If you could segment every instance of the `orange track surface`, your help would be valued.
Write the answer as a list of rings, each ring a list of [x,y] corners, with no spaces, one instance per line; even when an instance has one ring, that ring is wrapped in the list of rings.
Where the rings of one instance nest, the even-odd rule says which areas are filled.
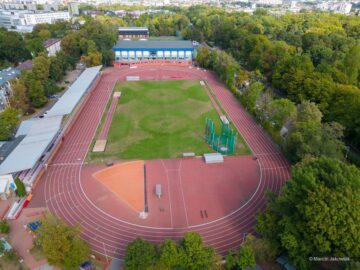
[[[133,161],[115,165],[111,167],[103,169],[93,174],[94,177],[111,191],[117,195],[121,200],[130,206],[134,210],[139,212],[144,211],[144,161]]]

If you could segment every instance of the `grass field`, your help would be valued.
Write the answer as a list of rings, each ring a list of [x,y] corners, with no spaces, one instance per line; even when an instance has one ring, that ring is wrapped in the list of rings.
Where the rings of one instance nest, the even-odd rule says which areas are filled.
[[[216,127],[220,129],[221,123],[218,115],[205,91],[198,81],[139,81],[135,82],[120,82],[115,86],[115,91],[121,91],[122,95],[117,106],[109,132],[107,145],[105,153],[89,153],[88,162],[95,162],[107,159],[151,159],[180,157],[183,152],[194,152],[199,155],[213,151],[204,140],[205,118],[211,118],[214,122]],[[236,154],[249,154],[250,152],[239,133]]]

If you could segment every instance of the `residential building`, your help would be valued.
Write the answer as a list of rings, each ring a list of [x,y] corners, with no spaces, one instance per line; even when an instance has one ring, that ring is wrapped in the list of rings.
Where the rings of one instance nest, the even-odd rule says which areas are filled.
[[[43,42],[43,45],[46,50],[48,54],[48,56],[55,56],[58,51],[60,51],[61,47],[61,40],[59,39],[51,38],[53,39],[49,39]]]
[[[6,68],[8,69],[1,70],[0,73],[0,112],[4,110],[8,103],[8,99],[11,93],[11,86],[10,81],[20,75],[20,70],[17,68]]]
[[[69,11],[71,16],[79,16],[80,12],[79,14],[79,3],[75,2],[69,2],[68,5],[68,11]]]
[[[60,12],[50,12],[34,13],[30,13],[24,14],[24,17],[26,25],[34,25],[43,23],[47,23],[51,24],[59,20],[68,21],[70,20],[70,16],[69,12],[66,12],[62,11]]]
[[[42,23],[47,23],[51,24],[57,21],[61,20],[68,21],[70,20],[70,16],[69,12],[36,12],[25,10],[6,10],[2,9],[4,10],[0,10],[0,27],[2,26],[6,28],[11,30],[15,30],[21,32],[31,32],[34,25]]]

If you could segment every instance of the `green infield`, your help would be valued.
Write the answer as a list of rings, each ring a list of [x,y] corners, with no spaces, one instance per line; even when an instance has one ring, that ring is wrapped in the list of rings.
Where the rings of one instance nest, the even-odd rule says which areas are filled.
[[[121,91],[122,93],[108,133],[106,150],[102,153],[89,153],[88,162],[94,162],[112,159],[160,159],[180,157],[185,152],[194,152],[197,156],[205,153],[214,152],[204,140],[206,118],[211,118],[214,122],[217,129],[221,129],[221,122],[218,115],[205,91],[198,81],[138,81],[134,82],[119,82],[116,86],[114,91]],[[250,151],[239,134],[237,134],[237,141],[236,154],[250,154]]]

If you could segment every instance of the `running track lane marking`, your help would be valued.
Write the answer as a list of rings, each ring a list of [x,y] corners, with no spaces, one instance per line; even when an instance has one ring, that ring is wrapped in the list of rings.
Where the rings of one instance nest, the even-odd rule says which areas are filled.
[[[168,186],[169,202],[170,218],[171,222],[171,226],[173,229],[173,221],[172,206],[171,199],[170,186],[170,182],[168,174],[168,171],[165,165],[163,160],[161,160],[162,165],[164,168],[166,173],[166,177]]]
[[[178,173],[180,185],[181,190],[182,198],[185,214],[187,227],[189,227],[188,217],[186,203],[185,204],[185,199],[183,190],[182,181],[181,172],[182,164],[182,160],[180,160],[180,164],[178,169]]]

